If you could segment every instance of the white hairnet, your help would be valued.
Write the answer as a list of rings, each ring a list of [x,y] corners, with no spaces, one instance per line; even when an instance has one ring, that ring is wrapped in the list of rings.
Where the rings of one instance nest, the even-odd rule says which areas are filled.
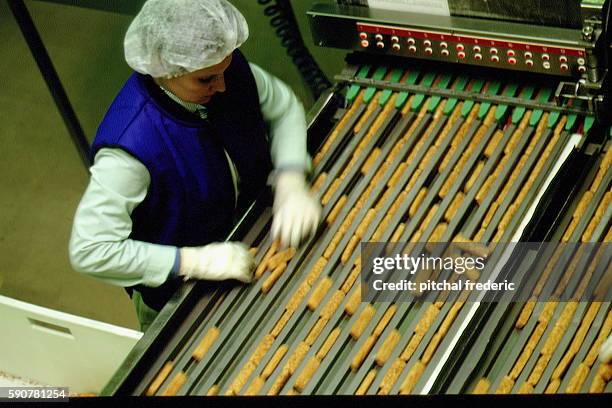
[[[175,77],[214,65],[219,63],[248,38],[248,26],[242,14],[226,0],[148,0],[128,28],[124,42],[125,57],[129,66],[138,72],[156,77]]]

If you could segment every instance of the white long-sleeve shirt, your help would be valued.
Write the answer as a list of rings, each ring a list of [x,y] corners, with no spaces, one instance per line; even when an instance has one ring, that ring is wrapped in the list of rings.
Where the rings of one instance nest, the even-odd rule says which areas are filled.
[[[178,265],[178,249],[173,246],[155,244],[129,239],[132,229],[131,213],[146,197],[150,181],[150,174],[143,164],[125,151],[117,148],[101,148],[95,157],[93,165],[90,169],[91,178],[76,212],[69,245],[69,255],[73,268],[114,285],[129,286],[140,284],[153,287],[161,285]],[[271,157],[275,170],[290,169],[309,169],[310,161],[306,147],[306,124],[304,110],[300,102],[288,86],[256,65],[250,63],[257,87],[260,105],[264,120],[268,123],[271,142]],[[173,95],[169,95],[187,110],[194,111],[202,106],[181,102]],[[238,174],[228,156],[236,190]]]

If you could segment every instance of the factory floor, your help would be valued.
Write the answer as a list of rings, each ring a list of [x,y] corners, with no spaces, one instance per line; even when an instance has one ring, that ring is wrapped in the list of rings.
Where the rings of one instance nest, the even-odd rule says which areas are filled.
[[[0,175],[0,294],[45,307],[129,328],[138,328],[136,316],[130,300],[124,291],[73,271],[68,260],[67,247],[74,213],[88,180],[88,174],[78,156],[51,96],[6,2],[0,2],[0,79],[3,88],[0,94]],[[123,59],[122,39],[132,17],[113,13],[37,1],[25,1],[59,74],[86,134],[90,141],[106,109],[130,72]],[[292,86],[307,108],[312,104],[312,99],[302,84],[296,68],[290,63],[257,3],[249,0],[234,0],[234,4],[244,13],[250,26],[250,38],[242,49],[248,58],[282,79]],[[294,3],[303,35],[313,54],[329,77],[339,71],[343,63],[343,52],[315,48],[310,40],[305,13],[312,1]]]

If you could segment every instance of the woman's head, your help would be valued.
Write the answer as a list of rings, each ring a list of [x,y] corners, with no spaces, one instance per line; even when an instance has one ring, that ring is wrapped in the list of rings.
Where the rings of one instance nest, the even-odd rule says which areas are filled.
[[[126,62],[136,71],[157,78],[167,79],[193,75],[197,78],[217,82],[216,87],[221,88],[218,74],[225,70],[224,65],[231,56],[232,51],[239,47],[248,38],[248,26],[242,14],[226,0],[148,0],[132,22],[126,34],[124,45]]]

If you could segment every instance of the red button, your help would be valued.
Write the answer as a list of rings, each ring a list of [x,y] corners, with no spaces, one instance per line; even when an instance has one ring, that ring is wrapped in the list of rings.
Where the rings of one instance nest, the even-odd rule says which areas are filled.
[[[531,59],[532,57],[532,53],[528,51],[524,53],[524,57],[527,59]]]
[[[515,51],[513,50],[507,50],[507,55],[510,57],[514,57],[515,55]]]
[[[516,58],[512,57],[508,58],[508,63],[512,65],[515,65],[517,62]]]
[[[528,60],[525,61],[525,64],[530,67],[532,67],[534,64],[533,60],[528,59]]]
[[[473,47],[473,51],[476,53],[480,53],[481,51],[481,47],[477,45]]]
[[[492,48],[491,47],[490,52],[492,55],[496,55],[498,54],[498,50],[496,48]]]
[[[465,48],[463,44],[460,43],[456,45],[457,52],[458,51],[463,51]]]
[[[482,60],[483,56],[482,58],[482,54],[478,53],[477,52],[474,56],[474,59],[478,61]]]
[[[560,62],[563,63],[567,62],[567,57],[565,56],[560,56],[559,59]]]
[[[360,39],[365,40],[368,38],[368,34],[365,32],[361,32],[359,35]]]
[[[465,59],[466,55],[465,52],[458,52],[457,55],[458,58],[461,59]]]
[[[499,57],[495,55],[492,55],[490,59],[491,61],[496,63],[499,62]]]
[[[542,60],[544,61],[548,61],[550,60],[550,56],[547,54],[542,54]]]
[[[362,46],[360,47],[367,48],[369,45],[369,41],[366,40],[362,40],[360,44]]]

